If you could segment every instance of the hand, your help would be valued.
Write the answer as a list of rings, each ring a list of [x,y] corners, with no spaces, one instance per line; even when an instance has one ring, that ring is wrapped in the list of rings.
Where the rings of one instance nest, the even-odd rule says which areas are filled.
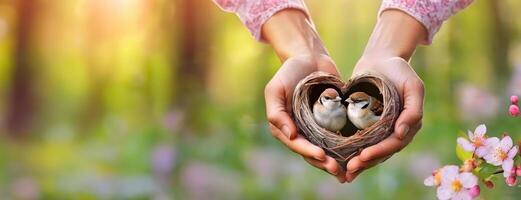
[[[405,60],[399,57],[391,57],[375,63],[364,61],[360,61],[355,68],[353,72],[353,76],[365,73],[376,73],[382,75],[390,80],[395,86],[401,96],[403,103],[403,110],[400,114],[396,122],[393,133],[387,138],[375,145],[369,147],[363,150],[360,155],[353,158],[347,163],[347,172],[346,177],[349,182],[353,181],[363,170],[374,166],[386,160],[409,144],[415,135],[421,127],[421,123],[423,110],[424,88],[422,80],[417,75]]]
[[[273,136],[279,140],[293,151],[301,155],[307,162],[316,167],[324,170],[336,177],[342,184],[346,181],[344,172],[333,158],[326,155],[324,151],[319,147],[314,145],[298,133],[297,127],[291,117],[292,99],[294,89],[298,82],[311,73],[317,71],[323,71],[338,75],[339,74],[334,63],[328,54],[311,22],[303,12],[293,9],[287,9],[279,12],[273,16],[263,25],[262,32],[263,39],[267,41],[273,48],[283,63],[278,71],[266,86],[265,91],[266,109],[270,130]]]
[[[333,61],[328,56],[324,55],[313,56],[309,55],[299,55],[287,59],[282,65],[278,71],[266,86],[265,91],[266,109],[270,130],[273,136],[283,143],[290,149],[296,153],[301,155],[307,162],[316,167],[324,170],[337,177],[338,181],[342,183],[346,182],[345,174],[332,157],[327,156],[321,148],[311,143],[305,138],[299,134],[296,126],[291,118],[292,98],[294,89],[299,81],[311,73],[317,71],[322,71],[331,73],[339,76],[339,74]]]
[[[403,103],[403,109],[398,118],[394,127],[394,131],[389,137],[378,143],[365,149],[357,156],[351,159],[347,165],[347,169],[346,178],[348,182],[352,181],[364,170],[374,166],[386,160],[409,144],[415,135],[421,127],[421,123],[423,110],[424,90],[423,82],[407,62],[410,58],[419,42],[423,40],[426,36],[426,31],[420,23],[410,16],[398,10],[388,10],[383,12],[373,32],[362,57],[353,70],[353,76],[365,73],[376,73],[382,75],[390,80],[396,87]]]

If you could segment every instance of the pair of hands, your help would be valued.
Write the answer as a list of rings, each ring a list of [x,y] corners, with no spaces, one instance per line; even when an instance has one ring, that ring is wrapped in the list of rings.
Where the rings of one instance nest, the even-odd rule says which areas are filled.
[[[326,155],[321,148],[311,143],[300,134],[293,120],[291,107],[294,88],[300,80],[315,71],[322,71],[334,74],[340,77],[334,62],[329,56],[316,32],[312,23],[303,13],[293,10],[285,10],[275,15],[263,26],[263,34],[265,38],[273,47],[283,62],[281,67],[266,86],[265,90],[266,110],[271,134],[294,152],[301,155],[309,164],[326,171],[337,178],[340,183],[353,181],[362,171],[383,162],[409,144],[421,126],[423,108],[424,88],[421,80],[407,62],[413,53],[418,43],[425,37],[426,33],[422,25],[414,19],[403,12],[392,10],[383,12],[369,40],[363,55],[353,70],[352,76],[367,73],[376,73],[384,76],[392,82],[398,90],[403,102],[403,110],[396,123],[392,135],[377,144],[367,148],[347,163],[347,172],[343,170],[332,157]]]
[[[326,154],[320,147],[314,145],[299,134],[298,130],[291,117],[291,107],[293,91],[299,81],[314,71],[325,71],[340,76],[334,63],[331,58],[325,55],[314,56],[306,55],[299,55],[286,60],[265,88],[266,108],[269,125],[272,135],[293,151],[301,155],[309,164],[326,171],[337,178],[340,183],[353,181],[362,171],[384,161],[403,148],[412,140],[415,134],[421,126],[423,97],[424,93],[423,83],[406,61],[398,57],[387,58],[376,61],[361,60],[353,70],[353,76],[365,73],[378,73],[386,77],[396,86],[404,101],[404,108],[397,121],[392,135],[379,143],[363,150],[361,154],[351,159],[347,165],[347,172],[343,171],[334,159]]]

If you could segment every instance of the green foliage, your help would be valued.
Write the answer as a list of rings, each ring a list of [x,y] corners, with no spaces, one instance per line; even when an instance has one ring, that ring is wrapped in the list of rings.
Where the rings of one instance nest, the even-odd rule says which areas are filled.
[[[472,159],[473,155],[473,153],[471,152],[466,151],[458,144],[456,144],[456,150],[455,150],[457,158],[462,162],[466,161],[467,160]]]

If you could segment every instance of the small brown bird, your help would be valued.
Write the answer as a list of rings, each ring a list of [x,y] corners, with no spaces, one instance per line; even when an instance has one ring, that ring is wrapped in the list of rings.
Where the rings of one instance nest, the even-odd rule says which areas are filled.
[[[333,132],[340,134],[339,131],[343,128],[347,121],[346,108],[341,102],[341,98],[336,90],[332,88],[328,88],[323,92],[315,103],[313,107],[313,112],[315,120],[317,124],[326,129]]]
[[[379,120],[381,115],[383,111],[383,106],[381,102],[377,99],[363,92],[355,92],[349,96],[349,97],[346,101],[348,102],[347,115],[350,121],[359,129],[364,129],[371,126]]]

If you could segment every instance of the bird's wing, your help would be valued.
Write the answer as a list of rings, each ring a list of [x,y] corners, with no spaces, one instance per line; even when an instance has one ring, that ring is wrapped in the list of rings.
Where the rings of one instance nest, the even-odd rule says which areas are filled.
[[[374,104],[371,109],[372,112],[376,114],[374,115],[380,116],[383,112],[383,106],[381,102],[377,100],[374,100],[373,104]]]

